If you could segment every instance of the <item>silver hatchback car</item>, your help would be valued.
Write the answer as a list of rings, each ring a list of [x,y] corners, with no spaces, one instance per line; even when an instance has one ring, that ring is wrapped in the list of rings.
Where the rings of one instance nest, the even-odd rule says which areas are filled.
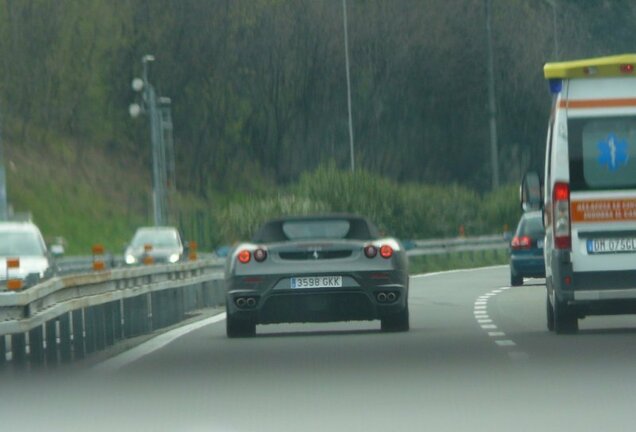
[[[43,278],[51,276],[53,272],[52,260],[40,231],[37,226],[30,222],[0,222],[0,281],[11,279],[17,279],[22,280],[25,286],[31,285]],[[13,261],[15,265],[8,269],[7,261]]]
[[[142,227],[137,230],[129,246],[126,248],[124,256],[126,264],[131,265],[143,263],[145,258],[151,258],[153,263],[175,263],[183,259],[184,249],[178,230],[174,227],[166,226],[158,226],[156,227]]]

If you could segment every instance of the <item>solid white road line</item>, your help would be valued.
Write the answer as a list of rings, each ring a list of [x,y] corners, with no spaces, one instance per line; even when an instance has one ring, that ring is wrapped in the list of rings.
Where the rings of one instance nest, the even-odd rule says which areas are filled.
[[[155,337],[133,348],[94,366],[93,369],[102,372],[110,372],[115,371],[157,350],[162,348],[176,339],[200,328],[217,322],[222,321],[226,318],[226,313],[224,312],[217,315],[179,327]]]

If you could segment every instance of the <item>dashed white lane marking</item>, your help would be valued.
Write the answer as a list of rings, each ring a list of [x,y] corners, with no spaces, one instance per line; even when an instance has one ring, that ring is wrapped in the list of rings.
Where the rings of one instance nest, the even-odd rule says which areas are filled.
[[[133,348],[94,366],[93,369],[102,372],[110,372],[115,371],[165,346],[176,339],[186,334],[208,325],[224,320],[227,314],[224,312],[217,315],[180,327],[159,335]]]
[[[477,323],[487,334],[494,342],[497,346],[503,349],[509,349],[517,347],[516,342],[506,336],[504,332],[498,330],[497,326],[488,314],[488,302],[498,295],[510,289],[510,287],[500,287],[478,297],[474,302],[474,316]],[[508,358],[513,361],[526,361],[529,357],[526,352],[516,351],[507,351]]]
[[[494,342],[499,346],[516,346],[516,344],[514,341],[507,339],[499,339]]]

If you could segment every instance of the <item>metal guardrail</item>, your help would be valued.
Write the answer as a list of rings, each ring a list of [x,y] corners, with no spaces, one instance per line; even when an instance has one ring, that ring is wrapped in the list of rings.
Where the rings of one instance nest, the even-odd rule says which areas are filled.
[[[55,263],[57,267],[57,276],[92,271],[94,256],[87,255],[89,256],[63,256],[55,259]],[[116,255],[108,253],[101,258],[105,263],[107,268],[116,268],[125,266],[124,258],[123,255]],[[206,260],[215,260],[219,266],[223,265],[225,260],[217,257],[214,254],[198,252],[199,259]]]
[[[23,291],[15,292],[0,292],[0,367],[10,364],[21,365],[55,364],[82,358],[88,354],[105,348],[122,339],[142,334],[173,324],[186,318],[188,312],[207,306],[216,306],[224,303],[223,277],[218,260],[201,260],[176,264],[114,269],[97,272],[55,277]]]
[[[460,237],[452,239],[413,240],[413,248],[407,251],[408,256],[432,255],[458,252],[496,250],[507,249],[509,246],[509,240],[507,236],[503,234],[493,235],[470,237]]]

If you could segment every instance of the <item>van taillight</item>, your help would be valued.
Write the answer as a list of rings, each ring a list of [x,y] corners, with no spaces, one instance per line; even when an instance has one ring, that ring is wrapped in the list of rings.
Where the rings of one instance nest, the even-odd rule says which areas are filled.
[[[571,249],[571,234],[570,211],[570,189],[568,183],[557,182],[554,186],[553,193],[553,228],[555,247],[558,249]]]

